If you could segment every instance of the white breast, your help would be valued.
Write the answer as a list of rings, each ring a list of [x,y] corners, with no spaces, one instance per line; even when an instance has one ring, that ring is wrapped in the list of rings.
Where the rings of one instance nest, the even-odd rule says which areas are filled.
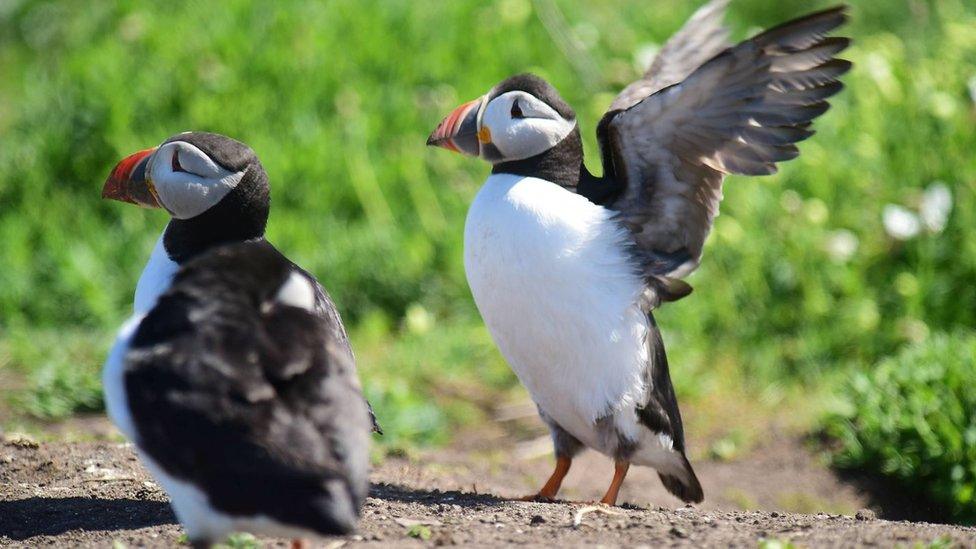
[[[110,418],[123,435],[130,440],[135,440],[136,430],[132,420],[124,384],[125,366],[124,358],[132,340],[145,314],[135,314],[127,320],[120,330],[104,365],[102,375],[103,387],[106,410]]]
[[[170,259],[165,249],[163,241],[163,234],[158,240],[144,269],[137,283],[134,300],[134,312],[144,314],[151,310],[160,295],[166,291],[179,267],[177,263]]]
[[[624,228],[612,220],[612,212],[556,185],[540,179],[499,174],[491,176],[476,197],[468,213],[465,230],[465,269],[474,299],[498,347],[538,405],[561,426],[589,446],[600,449],[593,426],[596,419],[640,403],[645,389],[642,373],[648,359],[645,341],[648,320],[637,304],[644,286],[625,250],[629,238]]]

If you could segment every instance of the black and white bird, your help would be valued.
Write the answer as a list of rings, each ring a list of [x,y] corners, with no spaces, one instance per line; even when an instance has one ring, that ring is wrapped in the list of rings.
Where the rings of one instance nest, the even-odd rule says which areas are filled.
[[[722,182],[727,174],[765,175],[776,171],[776,163],[797,157],[796,143],[811,136],[810,122],[829,108],[826,100],[843,88],[838,79],[851,64],[835,57],[850,41],[827,35],[847,19],[842,6],[792,20],[731,47],[722,21],[726,0],[714,0],[699,9],[685,26],[665,44],[644,76],[624,89],[597,126],[604,175],[596,178],[586,170],[576,114],[548,82],[529,74],[507,78],[481,97],[458,107],[432,133],[427,144],[482,157],[493,169],[469,209],[464,232],[464,264],[472,294],[493,339],[532,397],[552,433],[557,461],[553,475],[533,499],[553,500],[576,452],[588,446],[616,460],[614,478],[601,501],[613,505],[630,463],[654,467],[669,492],[689,503],[703,500],[703,490],[685,454],[682,422],[670,377],[662,339],[651,313],[659,304],[685,297],[692,289],[682,279],[697,267],[722,196]]]
[[[170,284],[147,311],[137,312],[123,327],[105,365],[104,384],[108,413],[120,430],[135,445],[143,463],[169,495],[174,510],[194,547],[208,547],[236,531],[296,539],[295,545],[303,545],[304,538],[353,532],[368,490],[369,417],[350,350],[331,321],[320,313],[317,283],[264,240],[256,239],[209,248],[182,262]]]
[[[157,147],[136,152],[118,163],[104,185],[102,197],[154,208],[164,208],[172,217],[156,244],[136,286],[134,308],[136,314],[148,312],[162,293],[166,291],[179,267],[199,254],[222,244],[247,241],[263,241],[270,210],[270,188],[267,174],[254,152],[246,144],[222,135],[203,132],[185,132],[171,137]],[[313,282],[315,297],[314,311],[328,324],[336,341],[352,355],[346,332],[338,311],[326,290],[308,272],[302,271]],[[374,416],[373,430],[381,433]]]

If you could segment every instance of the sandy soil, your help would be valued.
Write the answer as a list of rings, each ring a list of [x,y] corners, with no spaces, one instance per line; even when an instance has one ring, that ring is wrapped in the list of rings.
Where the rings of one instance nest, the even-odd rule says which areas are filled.
[[[550,466],[543,441],[532,438],[519,444],[504,434],[481,434],[473,439],[461,437],[454,448],[414,456],[388,459],[373,472],[374,483],[358,535],[317,542],[317,547],[454,545],[477,546],[593,546],[756,546],[763,539],[789,541],[808,547],[926,545],[937,539],[967,548],[976,545],[976,529],[916,522],[893,522],[874,518],[872,511],[858,509],[874,501],[825,470],[796,440],[778,439],[744,459],[730,462],[699,462],[698,467],[707,494],[704,506],[687,508],[666,494],[651,470],[634,469],[622,494],[623,506],[614,509],[577,503],[518,503],[507,498],[531,492],[545,480]],[[176,547],[182,533],[167,504],[165,495],[140,465],[129,445],[110,442],[38,443],[8,436],[0,451],[0,546],[102,547]],[[609,460],[587,453],[575,463],[565,485],[565,498],[586,500],[600,497],[612,470]],[[263,546],[286,546],[282,540],[260,540]],[[787,512],[782,509],[806,510],[806,514]]]

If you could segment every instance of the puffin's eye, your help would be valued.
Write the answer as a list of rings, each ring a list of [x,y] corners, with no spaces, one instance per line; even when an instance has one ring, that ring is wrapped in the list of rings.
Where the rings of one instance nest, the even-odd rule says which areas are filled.
[[[514,99],[511,110],[511,117],[514,119],[520,119],[525,118],[522,110],[519,105],[518,99]]]
[[[179,161],[179,155],[178,151],[174,151],[171,162],[171,167],[173,172],[178,172],[189,173],[181,165]]]

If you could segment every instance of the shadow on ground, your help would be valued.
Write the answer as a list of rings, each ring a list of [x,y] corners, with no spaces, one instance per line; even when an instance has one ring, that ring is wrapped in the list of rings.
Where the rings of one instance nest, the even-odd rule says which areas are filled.
[[[490,505],[496,505],[511,501],[489,494],[480,494],[463,492],[455,490],[443,491],[436,489],[427,490],[411,488],[395,484],[381,483],[373,483],[370,489],[370,496],[381,500],[405,503],[415,503],[423,505],[452,504],[462,507],[478,507]]]
[[[57,535],[76,530],[88,531],[127,530],[176,523],[175,518],[168,503],[133,499],[103,499],[80,497],[33,497],[18,500],[0,501],[0,536],[18,540],[47,535]]]
[[[847,483],[855,487],[866,496],[869,502],[869,507],[878,511],[878,516],[887,520],[900,521],[925,522],[939,524],[953,524],[949,510],[933,502],[924,494],[908,490],[904,486],[881,476],[854,471],[836,470],[838,477]]]

